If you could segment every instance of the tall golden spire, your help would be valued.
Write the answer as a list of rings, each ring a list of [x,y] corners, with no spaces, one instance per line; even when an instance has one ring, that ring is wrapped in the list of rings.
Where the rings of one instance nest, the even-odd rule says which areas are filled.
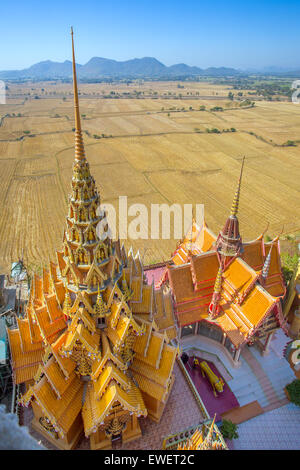
[[[230,215],[227,219],[222,231],[220,232],[216,242],[216,249],[222,257],[222,263],[226,264],[225,260],[234,256],[236,256],[243,252],[243,247],[241,237],[239,231],[239,224],[237,216],[239,204],[240,191],[245,158],[243,157],[239,180],[237,188],[234,197],[231,209]]]
[[[75,126],[75,159],[80,161],[84,159],[85,157],[84,147],[81,128],[80,113],[79,108],[78,89],[77,85],[76,66],[74,46],[73,32],[73,28],[71,26],[72,48],[72,52],[73,74],[73,80],[74,100],[74,104]]]
[[[238,184],[234,197],[231,209],[231,211],[230,215],[236,217],[238,212],[239,202],[240,190],[244,164],[245,158],[246,157],[243,157],[241,169]]]
[[[222,271],[222,267],[220,264],[219,269],[216,278],[214,288],[214,290],[210,304],[208,309],[209,311],[210,320],[212,320],[218,315],[220,307],[219,306],[220,296],[222,284],[222,275],[223,269]]]

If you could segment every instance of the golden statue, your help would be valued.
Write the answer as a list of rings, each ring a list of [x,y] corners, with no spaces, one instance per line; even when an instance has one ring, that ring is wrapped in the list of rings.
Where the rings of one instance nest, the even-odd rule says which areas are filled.
[[[90,231],[88,233],[88,240],[90,241],[94,241],[94,236],[93,231],[91,228]]]
[[[202,373],[203,378],[204,377],[206,373],[208,379],[212,386],[214,396],[217,397],[217,395],[216,391],[220,392],[219,393],[223,392],[223,389],[224,383],[221,377],[218,377],[212,370],[209,366],[206,361],[202,361],[200,364],[200,368]]]
[[[94,287],[96,287],[98,283],[97,277],[98,276],[94,275],[92,281],[93,288]]]

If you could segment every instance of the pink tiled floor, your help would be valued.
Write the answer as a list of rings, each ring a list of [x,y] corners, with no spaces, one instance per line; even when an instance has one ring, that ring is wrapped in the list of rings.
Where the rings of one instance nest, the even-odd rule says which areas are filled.
[[[177,363],[175,363],[174,371],[175,375],[175,381],[167,404],[164,411],[160,424],[155,423],[149,419],[139,419],[142,432],[141,438],[123,445],[120,447],[116,445],[119,448],[132,450],[161,450],[164,437],[182,430],[190,426],[197,424],[205,419],[202,415],[183,375]],[[31,408],[27,409],[23,408],[23,423],[29,427],[31,435],[49,449],[55,448],[50,444],[40,435],[32,429],[30,425],[33,415]],[[79,444],[78,449],[82,450],[89,449],[89,439],[83,438]]]
[[[161,267],[157,267],[152,269],[148,269],[144,271],[144,274],[146,278],[147,282],[147,284],[151,285],[154,280],[154,285],[156,285],[160,280],[162,276],[166,269],[165,265]]]

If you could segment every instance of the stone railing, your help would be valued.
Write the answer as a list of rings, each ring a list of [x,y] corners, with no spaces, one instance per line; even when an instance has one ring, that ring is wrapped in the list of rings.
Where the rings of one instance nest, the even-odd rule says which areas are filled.
[[[205,420],[210,419],[210,416],[203,402],[202,401],[200,396],[194,384],[185,367],[180,357],[177,357],[177,361],[182,372],[194,396],[197,404]]]

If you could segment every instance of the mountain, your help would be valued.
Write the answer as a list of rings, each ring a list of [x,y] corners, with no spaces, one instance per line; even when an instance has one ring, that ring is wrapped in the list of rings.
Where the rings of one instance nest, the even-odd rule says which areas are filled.
[[[33,79],[37,80],[46,79],[54,79],[72,77],[72,62],[67,60],[62,63],[46,60],[33,65],[27,69],[10,71],[4,71],[0,72],[0,79]],[[80,64],[75,64],[78,72],[82,66]]]
[[[148,57],[120,62],[118,61],[109,59],[94,57],[79,70],[79,77],[84,78],[96,78],[104,76],[126,77],[137,76],[148,76],[150,77],[158,75],[165,72],[166,66],[154,58]]]
[[[119,61],[98,57],[93,57],[85,65],[76,64],[79,79],[124,78],[181,78],[198,75],[211,76],[230,76],[237,75],[241,72],[232,68],[228,68],[222,67],[218,68],[212,67],[205,70],[194,66],[189,66],[183,63],[170,66],[166,66],[155,58],[151,57],[137,58],[125,61]],[[50,79],[70,79],[72,76],[72,63],[67,60],[62,63],[46,60],[33,65],[27,69],[6,71],[0,71],[0,79],[15,80],[31,79],[35,80]]]

